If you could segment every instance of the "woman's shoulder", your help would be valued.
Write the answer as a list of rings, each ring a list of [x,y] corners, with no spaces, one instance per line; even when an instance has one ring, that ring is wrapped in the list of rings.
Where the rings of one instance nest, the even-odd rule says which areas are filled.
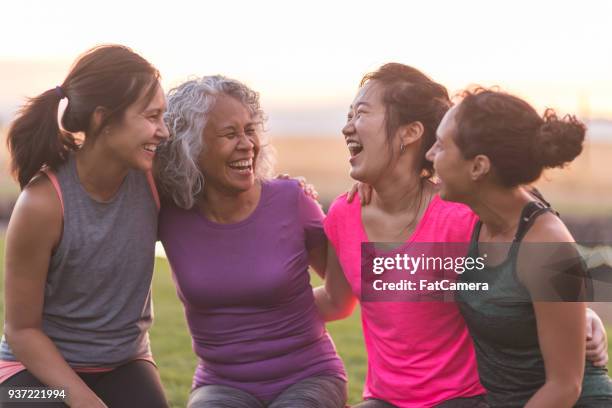
[[[347,192],[338,196],[331,204],[328,210],[324,223],[329,238],[333,241],[337,238],[337,230],[354,230],[361,222],[361,204],[359,198],[355,197],[350,203],[347,200]]]
[[[459,242],[468,242],[475,224],[478,218],[476,214],[466,205],[459,203],[446,201],[436,194],[432,200],[426,213],[423,226],[421,232],[429,235],[431,240],[436,241]]]
[[[43,174],[39,174],[29,183],[19,195],[11,216],[11,221],[9,225],[19,230],[19,234],[23,236],[29,236],[27,232],[31,230],[33,235],[40,236],[40,226],[45,224],[45,234],[41,234],[54,241],[58,241],[61,233],[63,218],[63,214],[61,202],[55,187],[49,178]]]
[[[574,239],[570,232],[561,219],[554,213],[550,211],[546,211],[539,216],[534,220],[532,225],[524,236],[523,241],[528,242],[546,242],[550,243],[561,242],[573,242]]]
[[[348,193],[343,193],[335,198],[332,202],[329,207],[328,216],[345,216],[356,213],[360,214],[361,204],[358,195],[355,195],[354,199],[350,202],[347,201],[347,197]]]
[[[18,200],[16,204],[16,208],[22,211],[33,212],[42,217],[51,218],[62,218],[62,207],[59,187],[54,183],[51,175],[40,173],[32,179],[19,195]]]
[[[285,207],[297,205],[298,207],[302,203],[304,199],[315,201],[317,201],[307,194],[303,185],[299,180],[291,178],[291,179],[277,179],[262,180],[262,197],[265,203],[269,204],[274,203],[273,207],[280,206]]]
[[[274,192],[297,192],[301,190],[299,182],[297,179],[290,178],[288,179],[275,178],[273,179],[262,180],[262,185],[268,190]]]
[[[474,220],[477,216],[470,207],[462,203],[454,202],[445,200],[437,194],[433,198],[431,204],[433,213],[438,217],[445,218],[470,221]]]

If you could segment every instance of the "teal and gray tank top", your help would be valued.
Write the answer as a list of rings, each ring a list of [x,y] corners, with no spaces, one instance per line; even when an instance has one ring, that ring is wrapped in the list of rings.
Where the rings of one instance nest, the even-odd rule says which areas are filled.
[[[81,184],[77,174],[75,157],[71,156],[55,173],[63,203],[63,232],[61,240],[51,258],[45,289],[42,327],[68,363],[74,367],[116,366],[134,359],[150,356],[148,330],[152,322],[151,285],[154,262],[158,210],[150,184],[145,173],[131,169],[114,198],[107,202],[99,202],[91,198]],[[0,345],[0,359],[14,362],[15,358],[3,336]]]
[[[456,297],[461,312],[467,324],[471,336],[474,342],[481,384],[487,389],[487,400],[491,407],[523,407],[531,397],[545,382],[544,361],[539,346],[536,321],[530,293],[518,279],[516,272],[518,245],[538,216],[553,209],[538,201],[527,204],[523,211],[516,236],[505,261],[495,266],[486,267],[482,270],[470,270],[459,276],[460,282],[489,282],[489,291],[457,291]],[[612,407],[612,384],[605,369],[596,367],[587,361],[581,396],[575,407]],[[473,231],[470,247],[470,256],[479,257],[478,239],[482,223],[478,222]]]

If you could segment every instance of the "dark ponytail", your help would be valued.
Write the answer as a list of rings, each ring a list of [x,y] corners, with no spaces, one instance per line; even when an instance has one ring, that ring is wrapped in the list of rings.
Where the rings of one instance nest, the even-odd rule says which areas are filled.
[[[510,187],[531,183],[537,180],[545,168],[560,167],[576,158],[581,152],[586,130],[585,125],[569,114],[560,120],[552,109],[545,110],[543,118],[525,101],[515,96],[498,91],[480,88],[462,93],[463,97],[456,114],[457,131],[455,135],[455,141],[466,160],[481,154],[488,157],[498,179],[503,186]]]
[[[16,120],[11,125],[7,139],[7,144],[12,157],[11,171],[17,179],[22,189],[27,185],[32,178],[45,165],[55,168],[65,160],[68,151],[76,149],[76,144],[73,136],[69,133],[61,131],[58,124],[57,116],[60,97],[55,89],[51,89],[30,100],[21,109]]]
[[[112,122],[122,121],[125,110],[143,94],[148,101],[154,96],[159,78],[159,73],[150,63],[127,47],[119,45],[104,45],[93,48],[81,56],[76,62],[61,86],[51,89],[28,101],[20,110],[16,119],[11,125],[7,138],[7,143],[11,156],[11,170],[22,190],[36,174],[45,166],[55,169],[66,160],[70,152],[78,149],[78,144],[72,133],[82,132],[88,138],[95,138],[104,127]],[[105,108],[106,115],[97,129],[91,129],[91,119],[94,112],[99,107]],[[57,118],[59,102],[64,96],[69,100],[61,119],[62,126],[66,131],[60,129]]]

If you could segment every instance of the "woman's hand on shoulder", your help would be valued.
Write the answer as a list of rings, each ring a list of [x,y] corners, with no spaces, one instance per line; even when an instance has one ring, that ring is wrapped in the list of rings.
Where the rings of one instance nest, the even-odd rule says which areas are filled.
[[[351,203],[357,194],[358,194],[359,199],[362,206],[368,205],[371,201],[372,193],[372,187],[366,183],[356,182],[351,188],[348,192],[346,199],[348,203]]]
[[[284,173],[276,176],[275,178],[278,179],[288,180],[292,179],[297,181],[299,185],[305,193],[309,197],[318,202],[319,195],[317,191],[313,185],[307,182],[306,178],[301,176],[292,177],[288,174]]]
[[[593,365],[600,367],[606,367],[609,359],[608,352],[608,344],[606,331],[602,321],[595,311],[587,307],[586,320],[586,358],[593,363]]]

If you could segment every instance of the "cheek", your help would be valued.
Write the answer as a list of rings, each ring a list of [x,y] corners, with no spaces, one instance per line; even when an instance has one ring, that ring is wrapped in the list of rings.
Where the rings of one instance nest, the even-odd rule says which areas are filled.
[[[133,118],[130,120],[125,122],[124,129],[126,133],[134,134],[144,136],[148,136],[149,131],[154,127],[148,119],[142,118]]]
[[[252,140],[253,145],[253,149],[256,156],[261,150],[261,142],[259,138],[256,138]]]
[[[445,169],[452,165],[452,157],[447,153],[443,151],[439,151],[435,154],[434,158],[434,162],[437,168]]]
[[[362,132],[361,143],[363,144],[364,148],[368,154],[372,154],[380,157],[381,155],[386,157],[389,153],[389,145],[385,133],[380,129],[376,127],[369,127],[367,130]]]
[[[208,146],[202,150],[198,158],[198,162],[197,163],[200,170],[205,176],[210,176],[210,173],[213,173],[215,168],[218,167],[220,162],[222,162],[218,154],[215,149],[212,149]]]
[[[237,144],[232,140],[221,138],[207,143],[200,156],[200,165],[207,169],[211,169],[211,171],[218,171],[226,166],[227,162],[232,158]]]
[[[444,154],[440,152],[437,152],[433,155],[432,155],[434,166],[436,169],[437,170],[443,168],[444,164],[445,164],[444,155]]]

